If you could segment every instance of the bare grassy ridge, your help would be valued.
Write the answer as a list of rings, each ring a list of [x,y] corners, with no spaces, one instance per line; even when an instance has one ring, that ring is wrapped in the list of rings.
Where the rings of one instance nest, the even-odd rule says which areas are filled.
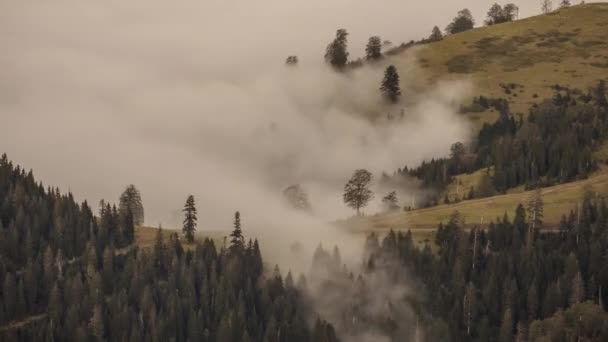
[[[440,79],[453,79],[470,78],[475,84],[474,95],[508,98],[515,113],[525,113],[533,103],[552,95],[551,85],[558,84],[586,90],[600,79],[608,79],[608,3],[585,4],[558,10],[547,15],[536,16],[508,23],[474,29],[469,31],[449,36],[441,41],[415,47],[394,57],[392,61],[399,68],[406,68],[413,55],[417,58],[427,80],[431,84]],[[486,115],[494,116],[495,113],[487,112],[468,114],[474,120],[492,121]],[[509,94],[499,85],[513,83],[521,85]]]

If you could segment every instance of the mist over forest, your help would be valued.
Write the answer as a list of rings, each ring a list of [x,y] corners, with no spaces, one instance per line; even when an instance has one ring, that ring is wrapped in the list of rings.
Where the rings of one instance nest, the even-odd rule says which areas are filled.
[[[608,298],[608,210],[605,202],[608,155],[608,100],[603,49],[608,43],[595,31],[604,25],[605,4],[574,4],[567,0],[496,4],[480,0],[414,3],[387,1],[288,2],[116,0],[94,3],[60,0],[49,3],[8,0],[0,6],[0,159],[0,341],[126,340],[144,341],[382,342],[405,341],[603,341],[608,335],[608,318],[604,303]],[[572,77],[536,88],[537,81],[563,66]],[[575,73],[593,66],[592,77]],[[499,91],[482,88],[491,81]]]

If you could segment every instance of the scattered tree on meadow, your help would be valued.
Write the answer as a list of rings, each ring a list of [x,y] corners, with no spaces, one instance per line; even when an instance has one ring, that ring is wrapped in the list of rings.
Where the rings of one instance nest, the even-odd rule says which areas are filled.
[[[399,209],[398,200],[397,196],[396,191],[392,191],[382,198],[382,203],[386,211],[391,211]]]
[[[185,237],[188,242],[193,242],[197,224],[197,210],[195,206],[195,201],[193,196],[189,195],[183,210],[185,217],[183,222],[183,226],[182,231]]]
[[[518,7],[513,4],[508,4],[503,7],[496,3],[490,8],[487,14],[487,18],[484,23],[489,26],[502,23],[511,21],[515,19],[518,11]]]
[[[473,17],[471,13],[468,9],[464,9],[459,11],[456,17],[452,21],[446,28],[446,32],[450,34],[454,34],[466,31],[474,28],[475,23]]]
[[[308,195],[302,188],[299,184],[295,184],[288,187],[283,191],[283,195],[285,199],[289,205],[296,209],[301,210],[308,212],[312,212],[312,208],[308,199]]]
[[[344,29],[337,30],[335,39],[327,46],[326,50],[325,59],[330,65],[339,70],[343,68],[347,64],[348,60],[349,53],[347,51],[347,40],[348,32]]]
[[[394,103],[398,102],[399,98],[401,94],[399,82],[399,76],[396,69],[393,65],[389,65],[385,71],[384,76],[380,89],[384,97],[391,102]]]
[[[297,56],[293,55],[294,56],[288,56],[286,60],[285,64],[289,66],[294,66],[298,64],[298,60],[299,61]]]
[[[439,41],[443,39],[443,35],[440,29],[436,26],[435,26],[432,31],[431,35],[429,36],[429,40],[435,42],[435,41]]]
[[[244,243],[245,245],[244,237],[242,233],[241,223],[240,218],[240,213],[237,211],[234,218],[234,228],[230,235],[231,238],[230,243],[230,250],[233,255],[241,255],[244,250]]]
[[[553,8],[553,5],[551,0],[541,0],[541,10],[543,14],[546,14],[551,12]]]
[[[369,188],[372,178],[372,174],[368,171],[364,169],[358,169],[353,174],[350,180],[346,184],[344,188],[343,200],[346,205],[356,210],[358,216],[360,213],[360,209],[366,206],[371,199],[373,199],[373,193]]]
[[[128,210],[130,210],[133,217],[133,224],[138,226],[144,224],[144,210],[140,193],[138,189],[132,184],[127,186],[123,193],[121,194],[119,204],[119,211],[123,217],[126,216]]]
[[[376,36],[371,36],[373,37],[370,37],[365,49],[366,53],[366,59],[369,61],[377,60],[381,58],[382,58],[382,42],[380,37]]]
[[[566,8],[571,6],[571,4],[570,0],[562,0],[560,4],[560,8]]]

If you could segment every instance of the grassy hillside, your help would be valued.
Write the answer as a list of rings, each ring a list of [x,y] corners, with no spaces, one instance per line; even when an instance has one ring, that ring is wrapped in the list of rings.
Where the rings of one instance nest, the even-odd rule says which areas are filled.
[[[142,248],[151,248],[154,244],[156,240],[156,235],[159,228],[145,227],[137,227],[135,234],[135,240],[137,245]],[[223,243],[224,236],[228,236],[227,232],[216,231],[218,232],[200,232],[195,235],[195,241],[202,241],[208,237],[214,240],[215,244],[219,248]],[[173,233],[182,233],[178,231],[171,229],[163,229],[163,237],[166,242],[169,238],[169,235]],[[187,248],[190,248],[194,246],[193,244],[189,244],[182,240],[183,245]]]
[[[530,105],[538,100],[552,95],[551,85],[557,84],[586,89],[601,78],[608,79],[608,3],[585,4],[558,10],[547,15],[542,15],[488,27],[483,27],[447,37],[441,41],[416,47],[394,58],[394,63],[405,68],[414,53],[430,83],[440,79],[453,79],[470,78],[474,83],[475,88],[474,95],[508,98],[515,113],[526,113]],[[493,121],[496,113],[488,112],[469,114],[473,120]],[[518,85],[507,94],[500,84],[512,84]]]
[[[439,222],[446,222],[456,209],[460,212],[468,225],[478,224],[482,221],[486,224],[508,212],[511,217],[518,203],[526,203],[530,196],[532,191],[520,191],[518,192],[481,199],[460,202],[455,204],[445,205],[386,215],[378,215],[359,220],[354,222],[358,229],[364,230],[409,229],[421,229],[426,230],[435,228]],[[585,180],[549,187],[543,189],[543,197],[545,205],[545,222],[547,226],[557,226],[562,215],[577,207],[586,186],[590,186],[599,194],[608,194],[608,169],[604,169]]]

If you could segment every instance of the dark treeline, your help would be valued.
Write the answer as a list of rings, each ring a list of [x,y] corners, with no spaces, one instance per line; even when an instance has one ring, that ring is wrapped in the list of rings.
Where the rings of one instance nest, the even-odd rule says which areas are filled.
[[[384,260],[399,259],[401,272],[411,272],[420,282],[419,290],[425,300],[417,303],[422,323],[430,341],[499,341],[503,342],[526,341],[605,341],[608,335],[608,315],[605,311],[605,304],[608,299],[608,254],[608,209],[604,201],[588,190],[579,209],[563,217],[559,232],[541,232],[528,223],[523,205],[518,207],[512,220],[505,216],[483,229],[464,230],[456,212],[447,224],[439,226],[435,242],[439,249],[434,253],[428,245],[422,249],[415,246],[411,233],[390,232],[380,244],[376,235],[368,237],[368,251],[372,265],[387,264]]]
[[[512,113],[506,100],[481,97],[474,99],[474,105],[486,109],[493,108],[499,112],[499,118],[492,124],[484,124],[473,144],[467,147],[459,143],[453,145],[450,157],[423,162],[420,166],[410,169],[406,167],[397,171],[395,177],[406,175],[420,179],[424,187],[432,187],[441,192],[452,182],[455,175],[483,170],[490,176],[491,189],[467,189],[459,200],[487,196],[497,192],[501,193],[515,186],[524,185],[528,188],[552,185],[585,178],[597,168],[597,162],[593,157],[593,152],[608,138],[608,108],[605,82],[600,81],[589,93],[557,86],[554,97],[533,106],[525,119]],[[438,204],[441,199],[432,197],[427,205]]]
[[[148,249],[140,249],[133,245],[134,218],[130,210],[120,210],[109,204],[102,205],[99,217],[95,217],[87,203],[77,204],[71,195],[61,195],[57,189],[46,189],[29,173],[10,163],[4,155],[0,161],[0,326],[0,341],[99,341],[103,340],[124,341],[337,341],[333,326],[315,316],[294,285],[290,273],[284,281],[278,269],[265,275],[260,249],[256,241],[245,242],[237,219],[230,245],[218,249],[211,240],[183,246],[176,234],[164,234],[160,228],[154,246]]]

